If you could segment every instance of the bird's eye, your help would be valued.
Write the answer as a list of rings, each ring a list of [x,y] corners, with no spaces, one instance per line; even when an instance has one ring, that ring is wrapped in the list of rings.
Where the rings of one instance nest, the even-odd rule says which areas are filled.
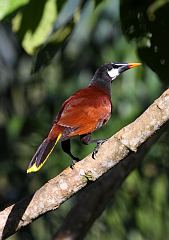
[[[113,66],[114,70],[115,69],[119,68],[119,66],[115,64]]]

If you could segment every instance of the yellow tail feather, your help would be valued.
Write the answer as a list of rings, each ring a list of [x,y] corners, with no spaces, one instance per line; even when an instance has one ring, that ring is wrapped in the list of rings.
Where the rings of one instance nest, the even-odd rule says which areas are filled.
[[[36,163],[36,162],[29,168],[27,169],[27,173],[30,173],[39,171],[44,164],[47,160],[49,156],[53,150],[55,146],[61,137],[62,135],[62,134],[61,132],[58,136],[54,145],[50,151],[45,159],[37,168]]]

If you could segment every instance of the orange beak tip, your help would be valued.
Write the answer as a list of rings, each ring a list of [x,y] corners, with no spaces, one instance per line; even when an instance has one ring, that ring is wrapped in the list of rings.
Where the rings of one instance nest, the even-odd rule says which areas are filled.
[[[129,68],[132,68],[137,67],[143,65],[140,63],[129,63]]]

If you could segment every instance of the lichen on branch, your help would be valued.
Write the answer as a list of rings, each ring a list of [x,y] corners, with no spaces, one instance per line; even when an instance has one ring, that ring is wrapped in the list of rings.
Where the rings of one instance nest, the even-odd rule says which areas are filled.
[[[88,181],[94,181],[122,160],[132,151],[137,151],[139,147],[169,120],[169,88],[139,117],[132,123],[122,129],[101,146],[97,155],[97,159],[95,161],[91,155],[88,156],[76,164],[73,170],[71,168],[67,168],[57,176],[45,184],[31,196],[30,196],[7,208],[0,212],[0,239],[4,239],[17,231],[22,227],[27,225],[40,216],[59,207],[60,205],[74,194],[87,185]]]

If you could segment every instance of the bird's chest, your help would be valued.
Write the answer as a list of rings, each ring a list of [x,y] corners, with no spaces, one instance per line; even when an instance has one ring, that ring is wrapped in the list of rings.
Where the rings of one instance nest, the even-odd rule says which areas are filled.
[[[99,128],[106,124],[109,120],[111,116],[112,109],[112,105],[110,99],[106,98],[102,98],[100,101],[98,107],[97,105],[95,111],[93,108],[93,113],[95,116],[95,118],[97,122],[96,128]]]
[[[106,113],[108,114],[103,114],[103,116],[102,117],[98,119],[98,122],[96,127],[97,129],[101,127],[106,124],[107,124],[107,123],[109,120],[111,116],[111,111],[109,112]]]

